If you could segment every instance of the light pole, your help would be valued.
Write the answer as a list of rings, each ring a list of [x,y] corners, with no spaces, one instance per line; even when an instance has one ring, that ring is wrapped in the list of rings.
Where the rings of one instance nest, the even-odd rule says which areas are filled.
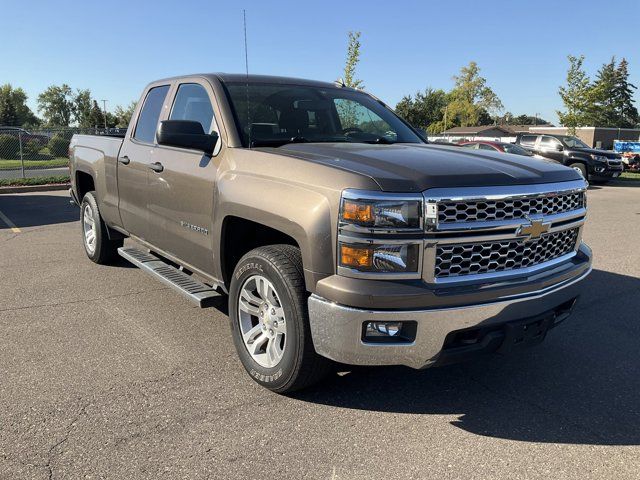
[[[102,99],[103,105],[104,123],[104,127],[106,131],[107,128],[107,117],[106,104],[107,100],[106,99]]]

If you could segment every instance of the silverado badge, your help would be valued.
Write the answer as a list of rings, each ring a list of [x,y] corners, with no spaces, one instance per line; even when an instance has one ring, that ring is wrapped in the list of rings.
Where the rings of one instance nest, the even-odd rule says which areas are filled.
[[[517,236],[526,236],[525,241],[529,241],[540,238],[540,236],[548,231],[550,227],[551,223],[544,223],[544,220],[542,218],[538,219],[531,219],[527,216],[524,217],[531,223],[521,225],[517,231]]]

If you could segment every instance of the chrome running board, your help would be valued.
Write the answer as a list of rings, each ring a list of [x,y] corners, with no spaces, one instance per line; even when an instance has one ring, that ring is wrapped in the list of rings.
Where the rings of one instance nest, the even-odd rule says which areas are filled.
[[[214,288],[194,278],[190,275],[166,263],[161,259],[149,253],[130,247],[120,247],[118,250],[119,255],[145,272],[150,274],[182,294],[190,300],[202,308],[210,307],[221,294]]]

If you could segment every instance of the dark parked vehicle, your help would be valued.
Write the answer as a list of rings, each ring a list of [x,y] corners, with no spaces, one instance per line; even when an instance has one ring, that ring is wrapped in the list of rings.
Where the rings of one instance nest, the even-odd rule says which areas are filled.
[[[586,182],[573,170],[554,164],[510,155],[509,161],[463,149],[427,144],[385,104],[362,91],[323,82],[256,75],[208,74],[158,80],[145,88],[124,138],[95,135],[74,135],[70,146],[72,197],[80,206],[81,233],[87,257],[102,265],[120,255],[204,308],[227,296],[232,336],[240,360],[253,380],[276,392],[288,392],[311,384],[329,371],[332,361],[354,365],[401,365],[422,368],[452,363],[497,350],[502,353],[537,344],[571,313],[591,268],[591,251],[581,240],[586,215]],[[122,245],[127,236],[139,246]]]
[[[596,182],[605,182],[620,175],[623,170],[622,157],[615,153],[591,148],[575,136],[546,134],[535,134],[527,133],[518,135],[515,143],[532,152],[557,161],[578,171],[586,179]]]
[[[525,156],[534,157],[534,153],[519,146],[511,143],[491,141],[466,141],[459,144],[459,145],[465,148],[498,152],[507,153]]]
[[[45,135],[33,134],[24,129],[17,127],[4,126],[0,126],[0,135],[4,135],[9,134],[20,138],[23,144],[32,141],[36,141],[39,145],[43,147],[47,145],[49,140],[49,137]]]

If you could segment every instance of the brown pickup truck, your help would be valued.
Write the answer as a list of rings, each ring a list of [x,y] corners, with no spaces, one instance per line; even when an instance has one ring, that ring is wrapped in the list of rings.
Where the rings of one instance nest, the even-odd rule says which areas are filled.
[[[336,362],[357,365],[402,365],[421,368],[455,362],[490,352],[506,352],[543,341],[548,331],[568,317],[579,295],[580,283],[591,271],[591,251],[581,240],[586,213],[586,182],[575,170],[555,164],[511,155],[432,146],[382,102],[367,93],[335,84],[287,78],[206,73],[157,81],[145,88],[124,138],[77,135],[71,140],[71,195],[80,208],[83,243],[88,257],[96,263],[111,263],[118,254],[205,308],[228,296],[232,336],[241,362],[256,382],[279,393],[295,390],[321,379]]]

